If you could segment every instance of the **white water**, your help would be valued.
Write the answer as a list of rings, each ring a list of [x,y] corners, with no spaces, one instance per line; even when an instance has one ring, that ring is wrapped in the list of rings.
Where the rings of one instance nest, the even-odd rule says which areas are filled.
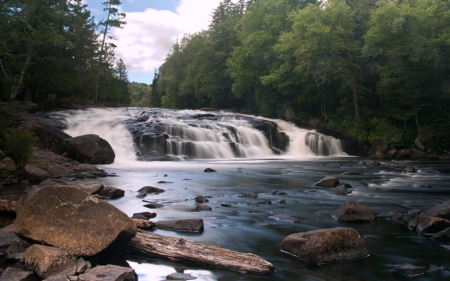
[[[298,128],[294,124],[279,120],[257,117],[259,119],[275,122],[280,130],[286,133],[290,140],[288,151],[283,155],[276,155],[270,147],[269,142],[261,131],[253,128],[249,118],[256,118],[249,116],[223,113],[218,113],[214,121],[207,118],[191,118],[196,114],[207,114],[211,112],[187,110],[179,111],[158,109],[157,115],[152,115],[151,109],[145,108],[116,108],[114,109],[97,109],[77,110],[55,113],[54,116],[65,118],[69,127],[65,132],[74,137],[86,134],[96,134],[108,141],[111,145],[116,155],[115,163],[137,161],[136,152],[132,136],[124,124],[125,121],[137,116],[144,111],[150,113],[150,118],[143,123],[150,133],[156,125],[160,131],[168,135],[167,144],[167,154],[175,156],[181,159],[222,159],[247,158],[283,158],[298,159],[319,156],[348,156],[343,150],[341,142],[337,139],[317,133],[314,131]]]

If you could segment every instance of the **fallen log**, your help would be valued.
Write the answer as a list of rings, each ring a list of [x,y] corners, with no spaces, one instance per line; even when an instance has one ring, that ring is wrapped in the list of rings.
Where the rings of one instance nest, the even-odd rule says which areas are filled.
[[[263,275],[275,273],[279,271],[272,264],[258,256],[250,253],[242,253],[221,248],[216,246],[212,246],[195,243],[181,238],[170,237],[143,231],[138,231],[137,235],[126,245],[133,251],[152,256],[160,257],[172,260],[191,262],[228,270],[235,271],[246,274],[256,274]]]

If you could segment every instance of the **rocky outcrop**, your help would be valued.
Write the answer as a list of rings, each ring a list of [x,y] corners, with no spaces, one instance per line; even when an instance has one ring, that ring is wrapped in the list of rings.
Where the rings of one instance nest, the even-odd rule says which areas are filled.
[[[34,190],[21,198],[18,203],[16,220],[13,229],[16,234],[23,239],[53,246],[80,256],[92,256],[103,250],[115,241],[125,241],[131,239],[136,233],[136,226],[128,216],[113,206],[78,189],[66,186],[46,186]],[[48,235],[50,229],[52,234]]]
[[[282,251],[295,256],[303,260],[319,264],[340,261],[353,260],[363,258],[368,255],[368,251],[362,238],[357,231],[351,228],[335,228],[333,229],[325,229],[299,233],[296,233],[288,236],[282,241],[281,248]]]
[[[179,220],[161,221],[155,222],[155,224],[157,228],[169,230],[181,232],[189,232],[198,233],[203,232],[204,228],[204,223],[202,219],[183,219]]]
[[[82,163],[97,164],[109,164],[114,162],[115,156],[114,152],[110,144],[105,140],[94,134],[88,134],[64,140],[61,145],[60,149],[60,153],[66,153],[69,157]]]
[[[72,254],[53,247],[35,244],[31,246],[26,250],[24,255],[26,267],[34,271],[42,278],[47,278],[53,275],[62,275],[68,277],[76,274],[76,262]]]
[[[347,202],[342,204],[339,208],[332,213],[332,217],[339,222],[345,222],[366,221],[372,221],[376,218],[377,212],[368,207],[361,203],[357,202]]]

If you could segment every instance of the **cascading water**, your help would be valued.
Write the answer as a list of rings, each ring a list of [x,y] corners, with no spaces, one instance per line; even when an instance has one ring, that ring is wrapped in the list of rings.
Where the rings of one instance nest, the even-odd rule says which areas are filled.
[[[116,109],[92,109],[75,111],[57,112],[53,116],[65,119],[68,126],[66,133],[72,136],[76,136],[90,133],[96,134],[105,139],[111,144],[116,154],[116,161],[133,161],[138,159],[149,160],[210,159],[254,158],[281,157],[291,157],[297,159],[301,157],[324,156],[346,156],[339,140],[309,130],[298,128],[293,124],[283,121],[231,113],[216,113],[188,110],[176,110],[141,108],[118,108]]]

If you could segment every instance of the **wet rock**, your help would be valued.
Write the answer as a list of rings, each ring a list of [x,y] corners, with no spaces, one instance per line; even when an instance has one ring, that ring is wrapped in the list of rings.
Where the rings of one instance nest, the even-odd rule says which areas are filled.
[[[202,219],[181,219],[179,220],[175,220],[161,221],[155,222],[156,227],[163,229],[181,232],[189,232],[198,233],[203,232],[204,228],[204,223]]]
[[[103,198],[110,199],[115,199],[123,197],[125,195],[125,191],[121,189],[113,187],[110,187],[108,186],[99,191],[98,196]]]
[[[389,214],[389,218],[393,221],[399,222],[403,220],[403,213],[401,212],[390,212]]]
[[[381,163],[377,161],[371,160],[366,160],[362,161],[359,161],[358,164],[362,166],[381,166]]]
[[[304,260],[318,264],[322,264],[332,262],[360,259],[368,256],[368,251],[362,238],[357,231],[351,228],[335,228],[331,229],[325,229],[299,233],[297,233],[290,235],[283,240],[281,246],[281,250]]]
[[[0,249],[6,249],[18,238],[16,234],[13,231],[13,224],[0,228]]]
[[[173,183],[174,182],[162,181],[158,181],[158,183],[163,184]]]
[[[371,159],[381,159],[385,158],[385,154],[384,156],[383,152],[379,151],[376,151],[376,152],[368,157]]]
[[[417,149],[413,149],[411,156],[413,158],[427,158],[430,156],[424,151],[419,150]]]
[[[279,221],[284,221],[288,222],[299,223],[299,219],[294,218],[289,216],[283,215],[274,215],[269,217],[270,218],[272,218]]]
[[[24,256],[26,266],[34,271],[42,278],[47,278],[53,275],[59,275],[68,276],[75,275],[76,271],[76,262],[73,258],[73,255],[65,251],[61,250],[57,248],[40,245],[36,244],[31,246],[25,251]]]
[[[144,219],[137,219],[133,218],[133,222],[136,224],[137,228],[142,229],[151,229],[155,227],[155,224],[152,222],[148,220]]]
[[[19,239],[14,240],[11,244],[6,251],[7,257],[7,259],[20,260],[24,260],[24,254],[25,252],[31,245],[27,242],[23,240],[18,238]]]
[[[362,173],[354,171],[347,171],[349,172],[344,172],[343,175],[361,175]]]
[[[194,280],[198,278],[189,274],[175,273],[173,273],[166,276],[166,280]]]
[[[338,186],[335,188],[335,190],[344,192],[345,193],[350,193],[350,191],[344,186],[346,185],[342,185],[342,184]]]
[[[339,179],[336,177],[326,176],[328,177],[325,177],[315,184],[313,185],[315,186],[332,187],[336,187],[339,185],[340,185]]]
[[[138,213],[134,213],[132,217],[132,218],[143,219],[148,219],[146,220],[153,218],[154,218],[158,215],[156,213],[150,212],[142,212]]]
[[[258,197],[256,193],[252,192],[248,192],[250,193],[247,193],[239,195],[239,197],[246,198],[256,198]]]
[[[284,195],[288,194],[284,191],[276,191],[272,192],[272,195]]]
[[[204,204],[203,204],[198,204],[195,206],[195,210],[200,211],[209,211],[213,209],[208,205]]]
[[[34,272],[26,270],[20,269],[21,268],[7,267],[3,273],[0,277],[0,281],[37,281],[41,280]]]
[[[203,171],[206,172],[216,172],[216,170],[209,168],[207,168]]]
[[[400,273],[409,277],[413,277],[422,275],[426,273],[428,271],[429,267],[428,265],[427,267],[421,266],[416,266],[409,264],[404,264],[406,265],[402,265],[394,270],[399,273]]]
[[[16,212],[16,201],[7,200],[3,199],[0,199],[0,214],[3,213],[15,214]]]
[[[103,250],[115,241],[120,242],[129,240],[135,235],[137,230],[135,225],[127,215],[112,205],[73,187],[63,186],[46,186],[32,191],[19,200],[17,208],[17,215],[14,225],[13,230],[19,237],[28,241],[34,241],[59,248],[80,256],[92,256]],[[50,236],[48,229],[53,230]]]
[[[143,206],[151,209],[161,208],[165,206],[163,204],[155,203],[147,203],[149,204],[146,204]]]
[[[114,162],[115,156],[114,152],[110,144],[105,140],[94,134],[88,134],[64,140],[61,145],[60,153],[67,153],[69,157],[82,163],[97,164],[110,164]]]
[[[271,200],[261,200],[263,201],[258,201],[259,204],[266,205],[271,205],[272,204]]]
[[[209,202],[209,200],[203,196],[198,196],[195,198],[195,202],[198,203],[204,203]]]
[[[10,172],[12,173],[16,172],[17,168],[17,167],[14,162],[10,157],[4,157],[0,162],[0,164],[3,164],[5,169]]]
[[[428,216],[439,217],[447,219],[450,219],[450,199],[449,201],[445,201],[445,202],[435,206],[424,212],[424,215]]]
[[[221,206],[226,207],[230,207],[233,206],[229,203],[221,203]]]
[[[107,281],[105,280],[112,281],[137,281],[137,277],[135,272],[133,268],[124,267],[113,265],[108,265],[104,266],[97,266],[93,268],[87,272],[82,274],[78,276],[78,281]]]
[[[377,212],[368,207],[361,203],[357,202],[347,202],[342,204],[339,208],[332,213],[332,217],[339,222],[344,222],[365,221],[373,221],[376,217]]]
[[[432,186],[430,184],[422,182],[415,182],[417,183],[413,183],[412,186],[412,187],[417,188],[431,188]]]
[[[86,261],[81,257],[77,259],[76,264],[76,274],[82,274],[86,272],[87,270],[91,269],[91,265],[89,261]]]
[[[157,194],[165,192],[165,190],[160,188],[149,186],[145,186],[141,188],[138,191],[139,194],[150,194],[155,193]]]
[[[43,181],[38,184],[38,187],[46,186],[59,185],[67,185],[66,183],[62,181],[58,181],[50,179],[47,179]],[[27,193],[30,191],[25,192]]]
[[[281,200],[277,200],[276,203],[280,204],[284,204],[287,202],[283,199],[279,199]]]
[[[432,236],[431,238],[435,240],[442,241],[450,241],[450,227],[449,227],[433,235]]]
[[[423,215],[418,215],[408,223],[408,227],[409,227],[414,230],[414,228],[417,232],[422,233],[436,233],[441,231],[449,227],[450,227],[450,220],[445,219],[438,217],[434,217]]]
[[[25,165],[24,169],[26,177],[30,182],[34,183],[38,183],[45,180],[49,177],[49,173],[37,167],[30,165]]]
[[[416,173],[416,169],[413,167],[405,167],[402,171],[402,172],[407,173]]]

